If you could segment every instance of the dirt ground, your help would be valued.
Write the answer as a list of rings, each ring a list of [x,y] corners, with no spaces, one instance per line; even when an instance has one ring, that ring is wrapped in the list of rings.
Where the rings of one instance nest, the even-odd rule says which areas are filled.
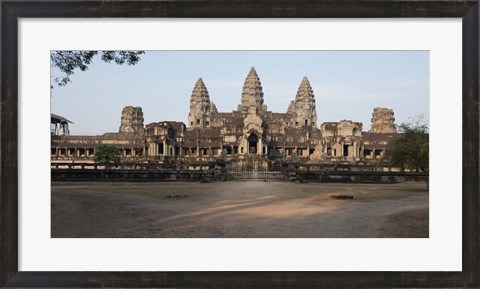
[[[311,183],[299,184],[283,182],[226,182],[210,183],[188,182],[150,182],[146,183],[106,182],[52,182],[51,222],[52,238],[127,238],[132,237],[165,238],[229,238],[272,237],[319,238],[324,237],[361,238],[394,237],[425,238],[429,237],[428,224],[428,192],[424,182],[411,182],[395,184],[329,184]],[[353,200],[336,200],[329,197],[336,194],[353,195]]]

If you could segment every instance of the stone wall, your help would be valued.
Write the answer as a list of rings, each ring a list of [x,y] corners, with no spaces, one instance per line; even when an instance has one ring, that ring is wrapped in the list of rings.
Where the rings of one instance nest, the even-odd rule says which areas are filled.
[[[133,170],[117,169],[106,170],[102,169],[51,169],[51,181],[144,181],[153,182],[157,181],[161,182],[168,181],[200,181],[205,179],[206,174],[211,173],[211,170],[180,170],[158,169],[137,169]],[[286,177],[274,178],[278,181],[289,179],[286,176],[294,175],[295,180],[300,180],[303,182],[321,182],[330,183],[334,182],[351,183],[395,183],[409,181],[425,181],[425,174],[412,172],[393,172],[371,171],[333,171],[299,171],[293,172],[283,171],[282,174]]]

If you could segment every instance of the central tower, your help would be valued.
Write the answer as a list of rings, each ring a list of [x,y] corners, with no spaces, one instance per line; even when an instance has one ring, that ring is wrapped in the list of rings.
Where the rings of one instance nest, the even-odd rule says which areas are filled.
[[[267,107],[262,103],[264,103],[263,96],[263,91],[260,80],[254,67],[251,68],[245,80],[242,92],[241,104],[238,107],[238,111],[244,113],[248,113],[249,107],[254,106],[258,112],[262,112],[266,111]]]

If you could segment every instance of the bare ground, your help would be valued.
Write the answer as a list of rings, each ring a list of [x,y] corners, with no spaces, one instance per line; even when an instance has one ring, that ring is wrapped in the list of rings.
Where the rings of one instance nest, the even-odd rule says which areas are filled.
[[[225,182],[221,183],[165,182],[131,183],[119,182],[52,182],[52,238],[90,238],[127,238],[131,237],[168,238],[262,237],[294,237],[299,238],[342,237],[346,238],[369,237],[404,237],[427,238],[429,234],[428,227],[428,192],[424,182],[411,182],[396,184],[327,184],[311,183],[299,184],[283,182]],[[329,197],[334,194],[354,195],[354,200],[335,200]]]

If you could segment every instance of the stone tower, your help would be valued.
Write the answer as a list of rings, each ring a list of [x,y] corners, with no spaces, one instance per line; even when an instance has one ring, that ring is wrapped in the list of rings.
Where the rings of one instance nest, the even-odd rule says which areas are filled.
[[[263,99],[263,89],[260,80],[254,67],[251,68],[245,80],[242,92],[242,96],[241,103],[238,107],[238,110],[244,113],[248,113],[250,106],[255,106],[259,112],[262,111],[266,111],[266,105],[263,104],[264,100]]]
[[[141,107],[125,106],[122,111],[121,124],[119,131],[121,133],[138,133],[142,131],[144,127],[144,121],[142,109]]]
[[[188,117],[189,127],[197,127],[202,128],[210,126],[210,119],[212,103],[210,101],[209,94],[207,89],[202,79],[203,78],[199,78],[196,83],[194,87],[191,95],[190,104],[190,111]],[[215,110],[217,109],[213,104]]]
[[[371,133],[397,133],[395,123],[394,113],[393,109],[375,107],[372,114],[371,125],[371,129],[368,131]]]
[[[313,90],[307,77],[304,77],[298,89],[297,94],[295,100],[293,104],[291,103],[287,112],[292,115],[293,120],[295,126],[305,126],[316,127],[317,121],[317,116],[315,102],[315,98]]]

